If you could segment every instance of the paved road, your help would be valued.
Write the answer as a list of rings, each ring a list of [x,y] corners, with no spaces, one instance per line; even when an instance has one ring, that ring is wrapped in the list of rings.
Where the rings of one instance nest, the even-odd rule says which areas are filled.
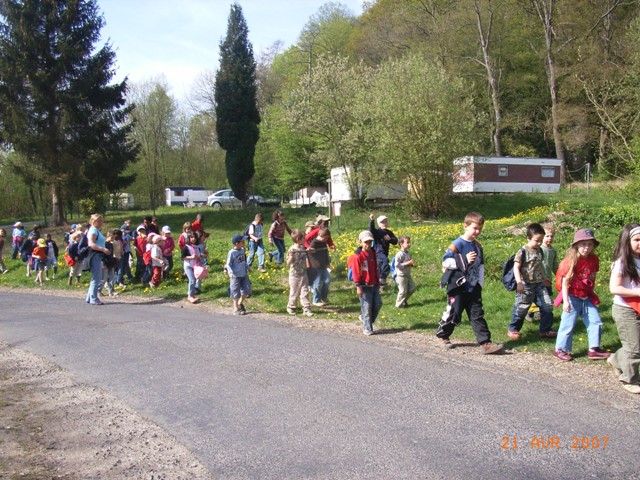
[[[557,478],[638,478],[639,411],[603,404],[596,394],[575,388],[521,373],[474,368],[470,353],[468,367],[392,348],[373,337],[353,336],[296,328],[253,315],[238,317],[206,314],[160,305],[111,304],[93,308],[76,299],[0,292],[0,339],[49,358],[87,382],[107,390],[176,437],[200,458],[218,478],[418,479]],[[539,449],[530,447],[532,438],[558,436],[560,448]],[[597,436],[599,448],[572,449],[572,437],[587,437],[591,448]]]

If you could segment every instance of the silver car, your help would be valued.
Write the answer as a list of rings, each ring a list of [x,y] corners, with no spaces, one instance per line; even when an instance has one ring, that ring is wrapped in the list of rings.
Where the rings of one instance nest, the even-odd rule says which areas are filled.
[[[230,189],[226,189],[215,192],[207,198],[208,205],[214,208],[229,207],[242,207],[242,201],[235,197],[233,191]],[[256,195],[248,195],[248,205],[256,205],[264,201],[263,197]]]

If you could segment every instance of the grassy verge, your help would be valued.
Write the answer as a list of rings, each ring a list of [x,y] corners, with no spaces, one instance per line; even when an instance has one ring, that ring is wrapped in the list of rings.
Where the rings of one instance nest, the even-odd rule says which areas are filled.
[[[527,194],[458,197],[452,217],[423,223],[406,217],[394,209],[374,210],[373,214],[386,213],[390,218],[390,228],[398,235],[412,236],[412,253],[416,261],[413,275],[419,288],[412,298],[408,309],[394,309],[395,291],[390,287],[383,295],[384,306],[379,319],[379,328],[390,330],[411,330],[433,334],[445,306],[445,292],[438,288],[441,272],[441,258],[449,243],[462,233],[462,218],[468,210],[478,210],[488,218],[480,240],[484,246],[486,278],[483,296],[486,316],[494,340],[507,343],[507,347],[552,354],[553,341],[537,339],[537,324],[525,323],[520,341],[509,340],[506,334],[515,295],[505,290],[500,281],[502,263],[526,242],[524,231],[529,222],[554,221],[557,229],[555,245],[562,258],[577,228],[594,228],[601,244],[597,250],[602,262],[596,289],[602,300],[599,310],[604,322],[602,344],[605,349],[614,350],[620,345],[610,311],[612,298],[608,291],[609,268],[612,250],[622,225],[636,218],[636,207],[627,204],[622,190],[606,186],[598,189],[592,188],[589,194],[579,188],[553,195],[539,195]],[[346,208],[342,217],[334,219],[331,231],[338,249],[333,253],[330,293],[331,307],[317,312],[322,316],[344,322],[358,322],[359,304],[353,288],[346,279],[346,259],[356,247],[357,232],[368,227],[368,211]],[[208,244],[210,255],[210,274],[204,284],[203,300],[223,306],[231,306],[226,294],[228,280],[222,275],[222,265],[229,249],[231,234],[241,232],[253,218],[255,210],[214,210],[206,208],[204,225],[211,234]],[[251,273],[254,293],[248,304],[249,308],[268,313],[285,313],[288,293],[287,272],[282,266],[267,262],[267,273]],[[177,299],[186,297],[187,282],[181,276],[179,253],[174,252],[174,258],[177,269],[158,291],[150,292],[137,285],[127,288],[121,295],[160,296]],[[179,235],[183,223],[194,219],[196,211],[177,207],[163,207],[156,212],[161,224],[171,226],[175,237]],[[18,260],[7,260],[8,253],[5,249],[5,261],[11,272],[0,277],[0,285],[36,288],[32,277],[26,278],[23,264]],[[285,212],[291,228],[302,228],[306,221],[314,218],[316,210],[288,208]],[[46,289],[85,289],[88,285],[88,273],[84,275],[81,287],[66,287],[67,267],[62,266],[62,254],[58,279],[44,284]],[[584,359],[588,346],[585,328],[580,322],[574,333],[574,355]],[[125,213],[116,212],[106,215],[106,228],[119,226],[125,218],[131,218],[135,226],[146,212]],[[473,341],[474,337],[467,321],[454,333],[454,340]],[[54,231],[54,238],[62,246],[62,231]],[[561,310],[556,308],[554,328],[558,326]],[[264,210],[265,218],[270,218],[271,211]]]

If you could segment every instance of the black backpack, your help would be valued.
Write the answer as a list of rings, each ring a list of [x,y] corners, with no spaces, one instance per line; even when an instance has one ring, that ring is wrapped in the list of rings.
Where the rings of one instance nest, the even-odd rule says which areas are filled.
[[[510,256],[508,260],[503,264],[502,281],[505,288],[509,291],[514,291],[517,289],[517,285],[515,277],[513,270],[514,264],[515,254]],[[522,247],[519,251],[524,249]]]

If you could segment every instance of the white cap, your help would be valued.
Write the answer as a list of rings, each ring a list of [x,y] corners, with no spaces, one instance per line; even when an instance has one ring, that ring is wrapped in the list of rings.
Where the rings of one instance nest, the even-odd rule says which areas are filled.
[[[358,236],[359,241],[364,242],[368,241],[372,241],[375,239],[374,238],[371,232],[367,230],[360,232],[359,237]]]
[[[169,226],[163,226],[162,229],[162,233],[171,233],[171,230]]]
[[[379,224],[389,219],[388,218],[388,217],[384,215],[381,215],[377,217],[377,223]]]

